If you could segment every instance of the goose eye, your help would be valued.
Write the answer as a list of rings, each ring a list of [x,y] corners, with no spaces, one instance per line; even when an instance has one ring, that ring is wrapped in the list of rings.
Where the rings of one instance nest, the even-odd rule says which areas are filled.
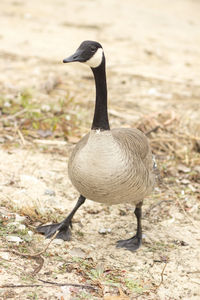
[[[97,49],[93,46],[92,48],[91,46],[91,52],[93,52],[93,54],[96,50]]]

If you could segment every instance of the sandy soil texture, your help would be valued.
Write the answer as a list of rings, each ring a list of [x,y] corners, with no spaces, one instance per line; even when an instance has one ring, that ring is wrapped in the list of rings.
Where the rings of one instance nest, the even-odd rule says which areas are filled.
[[[174,300],[179,299],[200,299],[200,144],[200,33],[200,2],[193,0],[179,0],[171,2],[164,0],[107,0],[44,1],[1,0],[0,9],[0,202],[0,299],[103,299],[107,300],[144,299]],[[159,178],[154,193],[144,202],[143,219],[144,241],[140,250],[133,253],[115,247],[116,241],[132,235],[135,230],[134,208],[128,204],[108,207],[88,201],[75,215],[72,242],[65,242],[54,239],[44,253],[33,257],[16,254],[13,250],[26,254],[42,251],[49,242],[35,232],[35,227],[42,222],[58,221],[65,217],[75,204],[78,194],[71,184],[67,174],[67,161],[73,145],[89,130],[94,108],[94,85],[91,72],[87,67],[80,64],[62,65],[62,59],[73,53],[82,41],[87,39],[98,40],[103,46],[106,54],[109,97],[109,113],[111,126],[137,127],[145,131],[153,130],[149,137],[159,168]]]

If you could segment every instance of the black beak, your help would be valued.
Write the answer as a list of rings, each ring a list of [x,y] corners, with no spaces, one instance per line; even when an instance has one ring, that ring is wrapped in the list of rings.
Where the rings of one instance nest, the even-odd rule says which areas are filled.
[[[82,56],[82,51],[81,51],[78,49],[74,54],[68,57],[63,60],[63,63],[78,62],[83,62],[85,61],[83,57]]]

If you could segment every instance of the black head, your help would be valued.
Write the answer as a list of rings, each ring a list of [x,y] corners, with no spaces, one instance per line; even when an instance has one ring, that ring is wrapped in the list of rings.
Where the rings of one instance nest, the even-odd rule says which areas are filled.
[[[80,62],[88,64],[91,68],[95,68],[99,66],[101,64],[103,57],[103,49],[101,45],[97,42],[88,40],[81,43],[81,44],[74,54],[67,58],[63,60],[64,63],[75,62]]]

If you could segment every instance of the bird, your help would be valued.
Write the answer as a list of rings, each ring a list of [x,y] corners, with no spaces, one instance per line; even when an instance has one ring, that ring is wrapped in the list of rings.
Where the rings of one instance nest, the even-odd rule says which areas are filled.
[[[135,251],[141,246],[142,240],[142,226],[141,222],[142,214],[142,207],[144,198],[152,192],[154,185],[155,179],[153,158],[150,146],[147,138],[143,132],[135,128],[118,128],[110,129],[108,114],[107,101],[106,62],[104,51],[100,43],[95,41],[86,40],[82,42],[74,54],[64,59],[63,63],[79,62],[88,65],[92,71],[94,78],[96,94],[94,114],[91,129],[75,146],[69,159],[68,166],[68,171],[69,177],[73,185],[80,195],[74,208],[64,220],[59,223],[38,226],[37,231],[49,238],[57,233],[56,237],[66,241],[71,239],[71,235],[72,219],[77,210],[81,207],[87,198],[95,202],[113,205],[123,203],[131,203],[135,208],[134,212],[137,220],[137,227],[136,234],[131,238],[117,241],[116,248],[124,248],[130,251]]]

